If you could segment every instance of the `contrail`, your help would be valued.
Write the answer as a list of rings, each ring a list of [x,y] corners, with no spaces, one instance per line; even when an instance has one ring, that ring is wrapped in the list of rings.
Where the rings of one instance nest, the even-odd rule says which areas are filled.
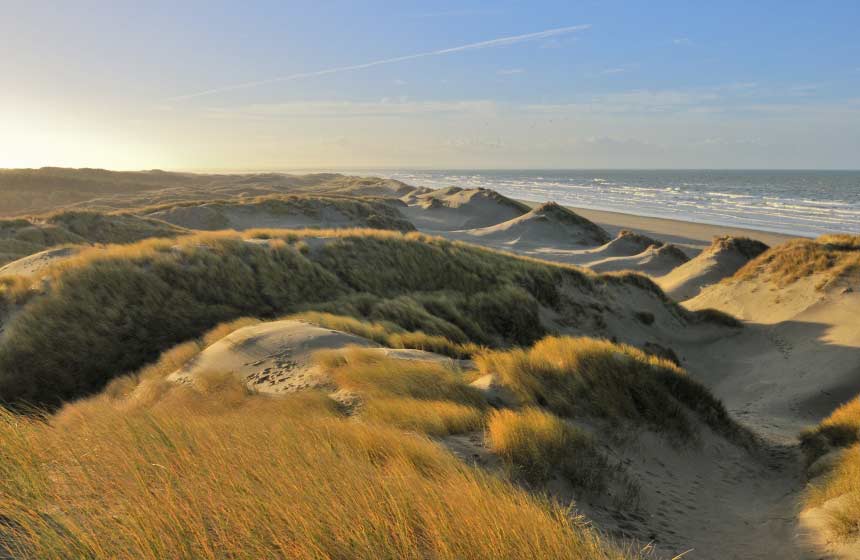
[[[173,97],[167,100],[171,101],[179,101],[231,91],[252,88],[264,85],[312,77],[357,70],[422,58],[446,55],[465,51],[491,48],[551,37],[576,32],[590,28],[590,25],[578,25],[553,29],[532,33],[500,38],[438,50],[385,59],[359,64],[332,68],[311,72],[299,73],[256,81],[224,86],[190,94]]]

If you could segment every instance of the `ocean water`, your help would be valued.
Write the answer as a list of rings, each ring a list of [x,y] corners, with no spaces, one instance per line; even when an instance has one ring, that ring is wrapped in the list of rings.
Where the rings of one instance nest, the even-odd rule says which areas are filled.
[[[805,236],[815,236],[825,233],[860,233],[860,171],[754,171],[732,170],[577,170],[479,171],[457,170],[445,171],[390,170],[372,173],[376,175],[394,178],[416,186],[441,187],[454,185],[465,188],[486,187],[513,198],[536,201],[553,201],[570,206],[784,233]]]

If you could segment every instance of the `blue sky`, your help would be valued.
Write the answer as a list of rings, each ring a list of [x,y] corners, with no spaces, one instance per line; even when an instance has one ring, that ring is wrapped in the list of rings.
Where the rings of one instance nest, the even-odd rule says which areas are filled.
[[[246,2],[0,1],[0,166],[82,165],[118,168],[261,169],[389,167],[556,167],[860,168],[860,2],[624,2],[620,1],[562,2]]]

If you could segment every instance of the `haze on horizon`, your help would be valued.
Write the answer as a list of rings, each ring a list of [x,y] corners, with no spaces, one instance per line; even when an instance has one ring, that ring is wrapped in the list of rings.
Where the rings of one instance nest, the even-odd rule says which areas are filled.
[[[94,1],[60,2],[0,0],[0,167],[83,166],[119,169],[252,169],[424,167],[439,168],[857,168],[860,149],[860,5],[856,2],[724,2],[693,6],[685,2],[439,2],[357,3],[340,0],[325,3],[154,1],[146,3]]]

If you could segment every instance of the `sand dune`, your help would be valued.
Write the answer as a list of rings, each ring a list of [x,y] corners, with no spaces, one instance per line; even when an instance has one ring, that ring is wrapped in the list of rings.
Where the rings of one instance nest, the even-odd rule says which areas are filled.
[[[751,239],[728,237],[716,237],[710,246],[693,259],[659,278],[657,282],[666,293],[678,301],[682,301],[696,296],[704,288],[732,275],[749,261],[768,249],[767,245]]]
[[[450,358],[418,350],[384,348],[365,338],[292,320],[283,320],[262,323],[236,330],[206,349],[185,366],[167,378],[180,383],[193,383],[196,378],[210,374],[231,373],[247,384],[250,389],[262,393],[281,394],[309,388],[328,386],[330,380],[325,377],[314,362],[313,354],[321,350],[334,350],[350,346],[373,347],[382,355],[394,358],[408,360],[451,362]]]
[[[618,233],[616,237],[606,241],[603,245],[582,252],[584,262],[588,262],[613,257],[624,257],[637,255],[653,246],[659,246],[663,243],[650,237],[627,230],[623,230]]]
[[[0,267],[0,276],[10,276],[14,275],[23,276],[35,276],[55,263],[73,256],[79,252],[80,248],[71,246],[50,249],[16,260]]]
[[[480,228],[495,225],[527,213],[530,209],[523,204],[507,198],[494,191],[486,189],[466,189],[450,188],[429,192],[415,196],[407,196],[404,200],[409,206],[401,211],[418,229],[439,232]]]
[[[594,246],[610,240],[608,234],[596,225],[568,210],[554,203],[545,203],[516,218],[492,226],[461,232],[483,242],[515,248],[551,247],[560,249],[581,246]]]
[[[860,315],[860,282],[851,287],[837,286],[823,290],[818,288],[824,279],[820,275],[813,275],[783,287],[775,286],[766,279],[747,279],[714,284],[684,304],[691,309],[714,308],[731,313],[749,322],[743,336],[717,341],[707,347],[700,374],[742,419],[759,427],[764,432],[791,440],[803,427],[816,423],[836,407],[860,393],[860,331],[857,320]]]
[[[293,196],[289,197],[266,197],[246,200],[226,201],[198,204],[183,204],[149,211],[145,215],[182,227],[198,230],[218,230],[229,229],[242,230],[260,228],[287,229],[367,227],[405,231],[413,230],[414,226],[402,217],[397,207],[381,200],[334,197],[316,197]]]
[[[654,277],[664,275],[689,261],[689,257],[681,250],[673,245],[651,245],[640,253],[630,256],[611,257],[587,263],[586,266],[598,272],[605,272],[625,270],[631,270]]]

